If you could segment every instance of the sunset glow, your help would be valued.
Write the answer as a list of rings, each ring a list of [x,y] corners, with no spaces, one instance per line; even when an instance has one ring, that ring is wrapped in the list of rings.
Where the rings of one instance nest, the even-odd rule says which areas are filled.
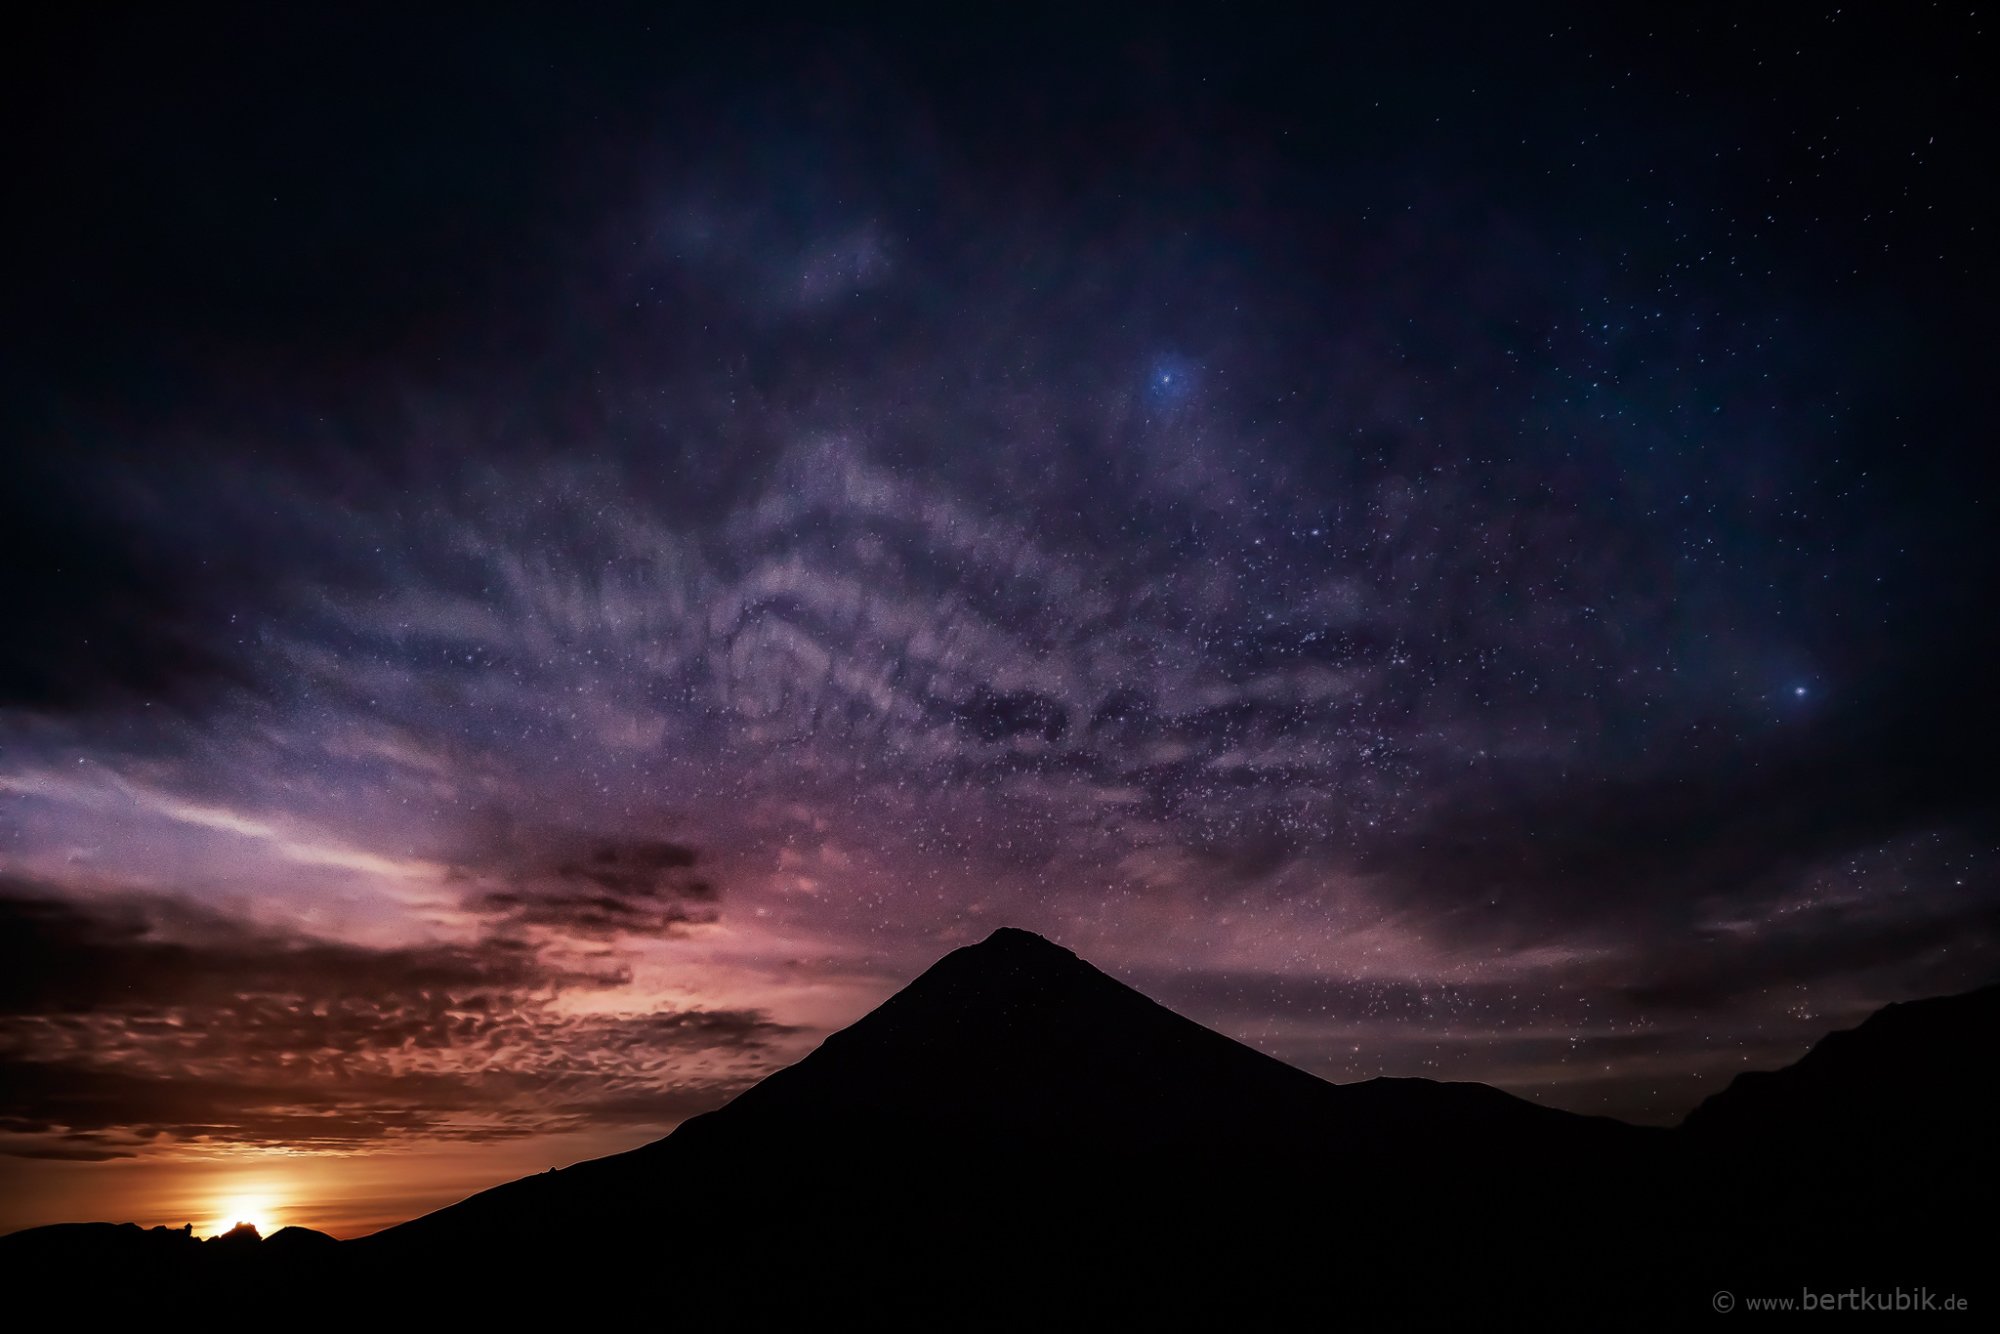
[[[280,1220],[283,1210],[280,1198],[273,1193],[246,1193],[225,1198],[209,1224],[196,1226],[199,1235],[221,1235],[239,1224],[247,1223],[255,1227],[260,1234],[267,1237],[284,1225]]]

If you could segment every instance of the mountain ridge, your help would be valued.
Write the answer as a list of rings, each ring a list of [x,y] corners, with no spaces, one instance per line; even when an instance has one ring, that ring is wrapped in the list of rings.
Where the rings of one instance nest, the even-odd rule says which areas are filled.
[[[1026,1319],[1057,1305],[1105,1317],[1282,1316],[1319,1304],[1371,1319],[1463,1318],[1516,1308],[1586,1317],[1613,1309],[1675,1325],[1719,1290],[1776,1292],[1818,1282],[1972,1281],[1986,1234],[1943,1227],[1939,1201],[1991,1211],[1994,1189],[1982,1113],[1998,988],[1904,1006],[1825,1040],[1803,1061],[1813,1099],[1836,1098],[1852,1053],[1887,1044],[1890,1054],[1861,1069],[1913,1068],[1955,1053],[1957,1067],[1916,1097],[1963,1097],[1967,1105],[1913,1152],[1908,1129],[1858,1138],[1812,1099],[1777,1099],[1777,1124],[1815,1118],[1832,1128],[1773,1148],[1741,1108],[1799,1079],[1739,1079],[1681,1128],[1644,1127],[1547,1108],[1486,1085],[1388,1077],[1336,1086],[1185,1018],[1042,937],[1010,927],[944,956],[872,1011],[728,1103],[639,1148],[506,1183],[371,1236],[336,1244],[203,1248],[231,1255],[231,1282],[282,1292],[302,1274],[335,1275],[356,1294],[448,1272],[497,1275],[476,1297],[506,1315],[518,1294],[553,1296],[572,1275],[642,1272],[667,1257],[698,1279],[675,1294],[692,1312],[793,1318],[827,1309],[916,1320],[966,1314],[964,1293]],[[127,1232],[45,1230],[40,1240],[0,1239],[0,1263],[34,1254],[41,1265],[127,1264]],[[216,1269],[164,1236],[147,1245],[147,1272],[171,1287]],[[1956,1153],[1975,1170],[1937,1172]]]
[[[1969,1059],[1990,1048],[2000,1027],[2000,983],[1962,993],[1887,1004],[1853,1027],[1826,1033],[1797,1061],[1774,1070],[1744,1072],[1689,1112],[1679,1129],[1709,1145],[1732,1144],[1737,1151],[1796,1155],[1824,1150],[1828,1142],[1861,1135],[1892,1135],[1906,1139],[1905,1153],[1964,1152],[1962,1141],[1981,1142],[1972,1132],[1990,1120],[1999,1086],[1990,1060]],[[1941,1119],[1962,1134],[1941,1133]]]
[[[393,1247],[462,1227],[493,1238],[517,1232],[526,1217],[604,1217],[631,1191],[630,1179],[669,1176],[680,1189],[714,1189],[712,1159],[758,1157],[757,1174],[782,1171],[829,1190],[827,1162],[857,1154],[875,1155],[881,1176],[911,1174],[902,1162],[917,1155],[975,1179],[1035,1177],[1051,1162],[1082,1165],[1075,1179],[1117,1189],[1165,1163],[1179,1176],[1208,1182],[1245,1171],[1273,1174],[1335,1157],[1359,1136],[1372,1153],[1419,1150],[1432,1163],[1412,1174],[1429,1177],[1481,1150],[1480,1135],[1504,1144],[1511,1155],[1545,1153],[1567,1136],[1587,1155],[1611,1139],[1646,1136],[1645,1129],[1544,1107],[1485,1085],[1392,1079],[1337,1086],[1190,1020],[1103,972],[1060,945],[1018,928],[1000,928],[982,941],[953,950],[865,1016],[825,1039],[813,1052],[661,1139],[633,1150],[511,1182],[361,1240],[363,1245]]]

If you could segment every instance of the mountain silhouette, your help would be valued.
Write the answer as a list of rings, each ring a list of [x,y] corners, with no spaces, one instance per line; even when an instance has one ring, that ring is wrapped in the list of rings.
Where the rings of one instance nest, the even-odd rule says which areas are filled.
[[[1854,1029],[1834,1032],[1817,1042],[1799,1062],[1772,1072],[1746,1072],[1688,1114],[1683,1129],[1709,1142],[1735,1144],[1761,1152],[1783,1152],[1804,1142],[1861,1135],[1918,1138],[1956,1152],[1992,1125],[1997,1083],[1995,1034],[2000,1034],[2000,984],[1968,993],[1885,1006]]]
[[[362,1267],[389,1275],[451,1255],[455,1263],[615,1271],[657,1263],[659,1254],[710,1278],[689,1301],[726,1291],[770,1319],[803,1317],[833,1304],[867,1314],[961,1310],[963,1292],[980,1291],[981,1310],[1118,1313],[1265,1315],[1337,1292],[1347,1311],[1458,1313],[1459,1297],[1421,1278],[1446,1255],[1461,1281],[1526,1302],[1539,1281],[1516,1263],[1523,1249],[1557,1248],[1591,1192],[1614,1180],[1643,1193],[1671,1176],[1659,1150],[1670,1134],[1541,1107],[1487,1086],[1399,1078],[1336,1086],[1181,1017],[1041,937],[1008,928],[945,957],[896,995],[797,1063],[649,1146],[510,1183],[349,1246]],[[1630,1258],[1607,1253],[1578,1290],[1617,1285]],[[784,1271],[784,1286],[757,1280],[766,1267]]]
[[[1472,1170],[1495,1183],[1584,1168],[1660,1133],[1541,1107],[1486,1086],[1397,1078],[1338,1087],[1186,1019],[1037,935],[1004,927],[981,943],[954,951],[867,1016],[716,1111],[691,1119],[669,1137],[637,1150],[511,1183],[370,1239],[376,1249],[471,1240],[500,1245],[530,1229],[643,1228],[646,1203],[670,1193],[726,1215],[748,1181],[769,1182],[794,1198],[895,1190],[929,1211],[948,1212],[975,1186],[1010,1202],[1030,1187],[1067,1194],[1086,1213],[1100,1195],[1124,1199],[1170,1181],[1177,1192],[1242,1189],[1337,1170],[1348,1194],[1389,1184],[1399,1193]]]
[[[1968,993],[1888,1005],[1852,1029],[1829,1033],[1795,1063],[1772,1072],[1744,1072],[1686,1116],[1681,1131],[1712,1157],[1755,1163],[1758,1176],[1784,1191],[1811,1191],[1834,1163],[1850,1189],[1862,1178],[1871,1194],[1884,1199],[1964,1203],[1987,1196],[2000,1173],[2000,1151],[1992,1131],[2000,1079],[2000,984]]]
[[[649,1146],[506,1184],[376,1235],[344,1244],[290,1227],[259,1243],[208,1245],[162,1229],[40,1229],[0,1240],[0,1264],[144,1273],[156,1294],[226,1271],[235,1291],[290,1294],[312,1279],[360,1312],[375,1292],[428,1291],[461,1316],[474,1307],[513,1317],[523,1300],[552,1300],[649,1277],[667,1280],[678,1317],[896,1321],[1292,1319],[1416,1322],[1510,1316],[1676,1326],[1713,1316],[1713,1295],[1918,1284],[1961,1293],[1982,1273],[1991,1231],[1944,1220],[1992,1217],[1992,1039],[2000,988],[1889,1008],[1782,1071],[1740,1078],[1670,1132],[1547,1109],[1487,1086],[1392,1078],[1336,1086],[1185,1019],[1035,934],[1005,928],[950,955],[806,1057]]]

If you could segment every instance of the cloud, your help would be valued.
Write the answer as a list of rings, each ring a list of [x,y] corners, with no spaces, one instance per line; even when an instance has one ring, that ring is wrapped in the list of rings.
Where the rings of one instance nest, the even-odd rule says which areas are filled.
[[[45,1137],[15,1137],[19,1134],[0,1129],[0,1155],[25,1159],[64,1162],[107,1162],[138,1157],[136,1149],[116,1147],[109,1137],[91,1131],[70,1131],[52,1142]]]
[[[465,908],[505,933],[544,929],[576,937],[607,941],[630,937],[659,939],[717,919],[719,892],[713,880],[696,872],[700,853],[685,844],[642,836],[594,836],[502,820],[491,823],[480,845],[458,872],[482,883],[464,897]]]
[[[285,1134],[412,1113],[399,1133],[488,1132],[530,1071],[542,1099],[669,1100],[699,1058],[745,1069],[788,1040],[764,1011],[813,988],[776,979],[795,958],[865,960],[871,995],[927,963],[941,937],[1007,921],[1093,934],[1099,961],[1173,960],[1238,1025],[1382,1005],[1398,1017],[1575,1016],[1573,985],[1616,1012],[1768,1013],[1774,987],[1856,998],[1945,982],[1932,956],[1957,922],[1967,968],[1987,965],[1996,797],[1980,487],[1906,443],[1987,415],[1981,387],[1963,339],[1886,308],[1850,340],[1823,319],[1825,283],[1790,281],[1721,232],[1766,210],[1687,206],[1674,169],[1709,179],[1677,103],[1634,113],[1660,167],[1633,215],[1695,222],[1578,239],[1573,171],[1491,198],[1492,163],[1560,135],[1462,139],[1443,171],[1427,112],[1413,161],[1294,158],[1343,136],[1090,132],[1173,123],[1098,71],[1026,112],[1067,164],[977,149],[1007,70],[947,90],[918,68],[862,82],[778,60],[764,84],[599,122],[603,61],[494,117],[425,114],[514,96],[420,97],[362,135],[437,171],[374,172],[381,153],[264,152],[326,131],[179,95],[186,61],[109,78],[149,114],[68,116],[86,151],[45,153],[50,213],[26,278],[48,335],[0,371],[21,465],[0,506],[0,869],[7,870],[0,1009],[10,1060],[141,1081],[113,1091],[189,1133]],[[288,177],[225,235],[185,179],[185,148],[270,161]],[[1855,887],[1881,907],[1798,908],[1816,883],[1888,848]],[[665,955],[692,960],[659,1014],[631,996]],[[175,1068],[204,1084],[205,1113],[143,1083]],[[334,923],[402,944],[364,946],[272,922]],[[466,200],[504,200],[467,246]],[[1290,981],[1315,960],[1353,992]],[[1947,867],[1911,841],[1937,833],[1958,851]],[[442,1081],[405,1106],[387,1078]],[[340,43],[330,80],[372,53]],[[46,1088],[78,1117],[92,1092]],[[56,104],[103,90],[60,78]]]
[[[1774,921],[1706,929],[1688,939],[1667,942],[1617,974],[1584,972],[1576,979],[1634,1007],[1655,1011],[1724,1012],[1743,1009],[1770,993],[1801,995],[1834,982],[1866,981],[1893,969],[1905,979],[1922,979],[1921,990],[1936,993],[1960,990],[1988,979],[2000,961],[2000,901],[1931,906],[1909,904],[1842,906],[1800,909]]]
[[[474,944],[376,948],[254,927],[180,900],[126,893],[83,902],[13,878],[0,887],[0,1131],[7,1154],[94,1160],[145,1152],[171,1142],[259,1144],[305,1149],[364,1148],[387,1140],[504,1138],[595,1124],[663,1125],[722,1101],[761,1071],[796,1030],[750,1009],[576,1010],[561,1002],[579,991],[602,993],[624,976],[571,970],[517,940],[487,935]],[[615,880],[685,869],[686,850],[658,843],[621,847],[610,861],[583,864]]]
[[[605,984],[618,978],[549,969],[528,944],[495,934],[474,943],[376,949],[259,927],[190,901],[121,892],[85,901],[16,877],[0,877],[0,1013],[15,1016],[97,1013],[177,1005],[213,1006],[256,995],[308,996],[321,1001],[386,1001],[441,995],[477,995]]]

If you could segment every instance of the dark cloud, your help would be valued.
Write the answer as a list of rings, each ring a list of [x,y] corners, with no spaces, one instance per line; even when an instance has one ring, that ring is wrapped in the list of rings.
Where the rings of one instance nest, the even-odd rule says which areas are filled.
[[[487,936],[470,946],[373,949],[257,927],[182,898],[172,900],[120,892],[85,902],[62,896],[49,887],[11,877],[0,880],[0,1011],[10,1015],[81,1014],[111,1009],[184,1004],[209,1005],[261,994],[301,995],[325,1002],[481,994],[606,983],[614,978],[547,966],[529,945],[499,935]]]
[[[501,887],[481,888],[467,897],[466,907],[507,932],[541,927],[605,941],[625,937],[660,937],[717,919],[719,893],[713,881],[695,870],[700,855],[694,848],[670,841],[641,837],[591,837],[568,831],[507,826],[476,854],[475,873],[484,879],[501,881]]]
[[[1389,875],[1410,897],[1472,907],[1457,920],[1478,931],[1481,902],[1552,918],[1685,924],[1718,893],[1754,898],[1830,859],[1869,851],[1909,835],[1947,827],[1981,839],[2000,829],[2000,780],[1984,756],[1986,737],[1965,722],[1979,710],[1986,687],[1967,657],[1905,673],[1822,717],[1799,717],[1754,739],[1707,731],[1643,761],[1635,774],[1563,775],[1507,785],[1461,785],[1402,833],[1371,848],[1363,864]]]
[[[1729,1012],[1772,992],[1800,994],[1835,980],[1868,979],[1879,984],[1885,969],[1914,982],[1921,993],[1939,994],[1973,988],[2000,970],[2000,900],[1931,910],[1892,901],[1801,910],[1754,930],[1710,930],[1660,948],[1619,976],[1580,974],[1578,982],[1593,983],[1633,1006],[1655,1011]]]
[[[591,1128],[664,1126],[719,1105],[752,1081],[746,1077],[694,1079],[666,1085],[600,1072],[593,1076],[525,1071],[510,1075],[377,1073],[321,1082],[302,1072],[256,1071],[242,1078],[132,1072],[82,1061],[28,1061],[0,1056],[0,1135],[11,1137],[2,1151],[11,1156],[106,1161],[176,1144],[265,1146],[305,1151],[368,1149],[393,1140],[492,1141]],[[88,1146],[74,1145],[80,1133]]]
[[[138,1157],[136,1149],[115,1146],[109,1137],[91,1131],[73,1131],[62,1135],[54,1142],[5,1143],[0,1141],[0,1154],[25,1159],[64,1162],[105,1162]]]

